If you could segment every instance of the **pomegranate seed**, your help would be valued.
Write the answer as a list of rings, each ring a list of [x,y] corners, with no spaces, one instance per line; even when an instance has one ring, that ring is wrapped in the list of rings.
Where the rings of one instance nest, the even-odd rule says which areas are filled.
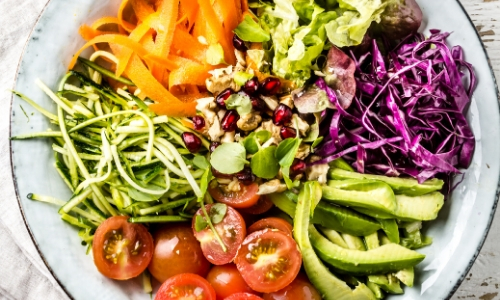
[[[290,172],[292,178],[293,177],[302,173],[306,170],[306,163],[302,160],[296,160],[292,165],[290,168]]]
[[[256,179],[256,177],[252,172],[250,168],[246,168],[236,174],[236,178],[245,185],[249,185],[253,183]]]
[[[198,137],[194,134],[190,132],[184,132],[181,136],[187,149],[192,153],[194,153],[198,152],[201,147],[202,144],[200,138]]]
[[[267,77],[261,85],[260,90],[261,88],[261,93],[268,96],[277,94],[281,86],[281,81],[277,78],[271,77]]]
[[[192,119],[195,131],[196,130],[200,130],[204,128],[205,126],[205,119],[201,116],[194,116]]]
[[[265,111],[267,107],[266,103],[262,100],[258,98],[254,97],[251,97],[251,101],[253,109],[257,110],[258,111]]]
[[[222,120],[222,128],[224,131],[231,132],[236,130],[237,126],[237,121],[238,121],[240,117],[238,113],[234,110],[230,110],[228,111],[227,111]]]
[[[254,77],[247,81],[243,87],[243,92],[244,90],[247,94],[252,95],[256,93],[258,91],[259,87],[259,83],[257,77]]]
[[[247,48],[244,41],[241,39],[235,34],[234,33],[232,42],[234,47],[234,48],[240,51],[245,52],[247,51]]]
[[[275,110],[273,114],[273,123],[276,125],[284,125],[290,122],[292,118],[292,110],[287,106],[283,104],[279,104],[277,108]]]
[[[280,135],[282,139],[292,138],[296,137],[296,131],[294,128],[286,126],[283,126],[280,130]]]
[[[228,99],[234,92],[232,89],[228,88],[227,88],[217,95],[216,100],[217,105],[221,108],[225,108],[226,107],[224,101]]]
[[[211,153],[212,152],[217,148],[217,147],[221,145],[221,143],[219,142],[211,142],[209,149]]]

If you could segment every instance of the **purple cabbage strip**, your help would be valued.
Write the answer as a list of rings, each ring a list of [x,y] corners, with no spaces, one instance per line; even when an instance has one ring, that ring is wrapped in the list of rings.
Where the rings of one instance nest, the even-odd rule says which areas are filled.
[[[429,38],[425,40],[423,35],[417,34],[404,39],[397,47],[386,55],[381,54],[375,39],[369,52],[358,57],[351,51],[352,60],[356,66],[354,79],[358,88],[352,104],[348,109],[340,103],[337,91],[320,78],[316,81],[316,85],[327,93],[330,100],[337,108],[331,119],[327,118],[320,125],[327,128],[330,135],[316,153],[324,158],[312,164],[328,163],[342,156],[360,172],[398,176],[402,174],[416,178],[421,182],[436,176],[445,177],[459,172],[458,168],[467,168],[471,162],[474,151],[475,141],[472,131],[465,117],[477,81],[472,65],[465,61],[461,46],[447,47],[446,40],[450,33],[432,30]]]

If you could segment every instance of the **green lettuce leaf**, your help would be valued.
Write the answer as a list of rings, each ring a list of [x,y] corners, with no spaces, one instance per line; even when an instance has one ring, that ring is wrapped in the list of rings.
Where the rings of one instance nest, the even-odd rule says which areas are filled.
[[[338,18],[329,22],[325,27],[329,41],[338,47],[354,46],[361,43],[365,34],[373,21],[379,23],[381,19],[381,16],[385,9],[386,3],[383,3],[382,0],[338,0],[340,8],[338,11],[342,13]]]
[[[244,41],[251,42],[263,42],[271,40],[269,34],[263,29],[261,27],[258,23],[253,20],[250,16],[246,15],[243,21],[235,28],[234,32],[238,37]]]

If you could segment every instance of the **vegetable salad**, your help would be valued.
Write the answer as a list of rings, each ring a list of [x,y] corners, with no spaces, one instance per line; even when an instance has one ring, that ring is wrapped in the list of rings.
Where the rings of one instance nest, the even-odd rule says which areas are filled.
[[[101,275],[118,281],[141,276],[145,293],[155,293],[155,299],[382,299],[388,294],[404,294],[401,283],[411,288],[414,283],[414,269],[426,256],[414,250],[430,245],[433,241],[422,229],[422,222],[437,219],[453,176],[470,165],[476,141],[465,117],[476,83],[473,66],[466,62],[461,46],[447,46],[448,33],[435,29],[427,36],[418,32],[423,16],[416,0],[248,0],[123,0],[115,17],[104,17],[80,28],[80,35],[88,42],[73,56],[67,72],[54,90],[38,79],[36,83],[58,106],[54,114],[16,90],[15,94],[33,106],[55,126],[47,131],[16,136],[11,139],[49,138],[52,142],[56,170],[74,196],[66,201],[32,191],[28,198],[57,205],[62,220],[75,227]],[[89,58],[80,55],[89,47],[95,48]]]

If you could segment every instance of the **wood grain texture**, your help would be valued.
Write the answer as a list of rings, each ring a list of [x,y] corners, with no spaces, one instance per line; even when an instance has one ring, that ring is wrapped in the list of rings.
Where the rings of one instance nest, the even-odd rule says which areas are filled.
[[[486,300],[500,299],[500,209],[498,209],[487,239],[475,263],[462,284],[451,300],[475,299]],[[500,81],[500,0],[462,0],[460,1],[467,11],[475,25],[483,41],[488,53],[497,81]]]

